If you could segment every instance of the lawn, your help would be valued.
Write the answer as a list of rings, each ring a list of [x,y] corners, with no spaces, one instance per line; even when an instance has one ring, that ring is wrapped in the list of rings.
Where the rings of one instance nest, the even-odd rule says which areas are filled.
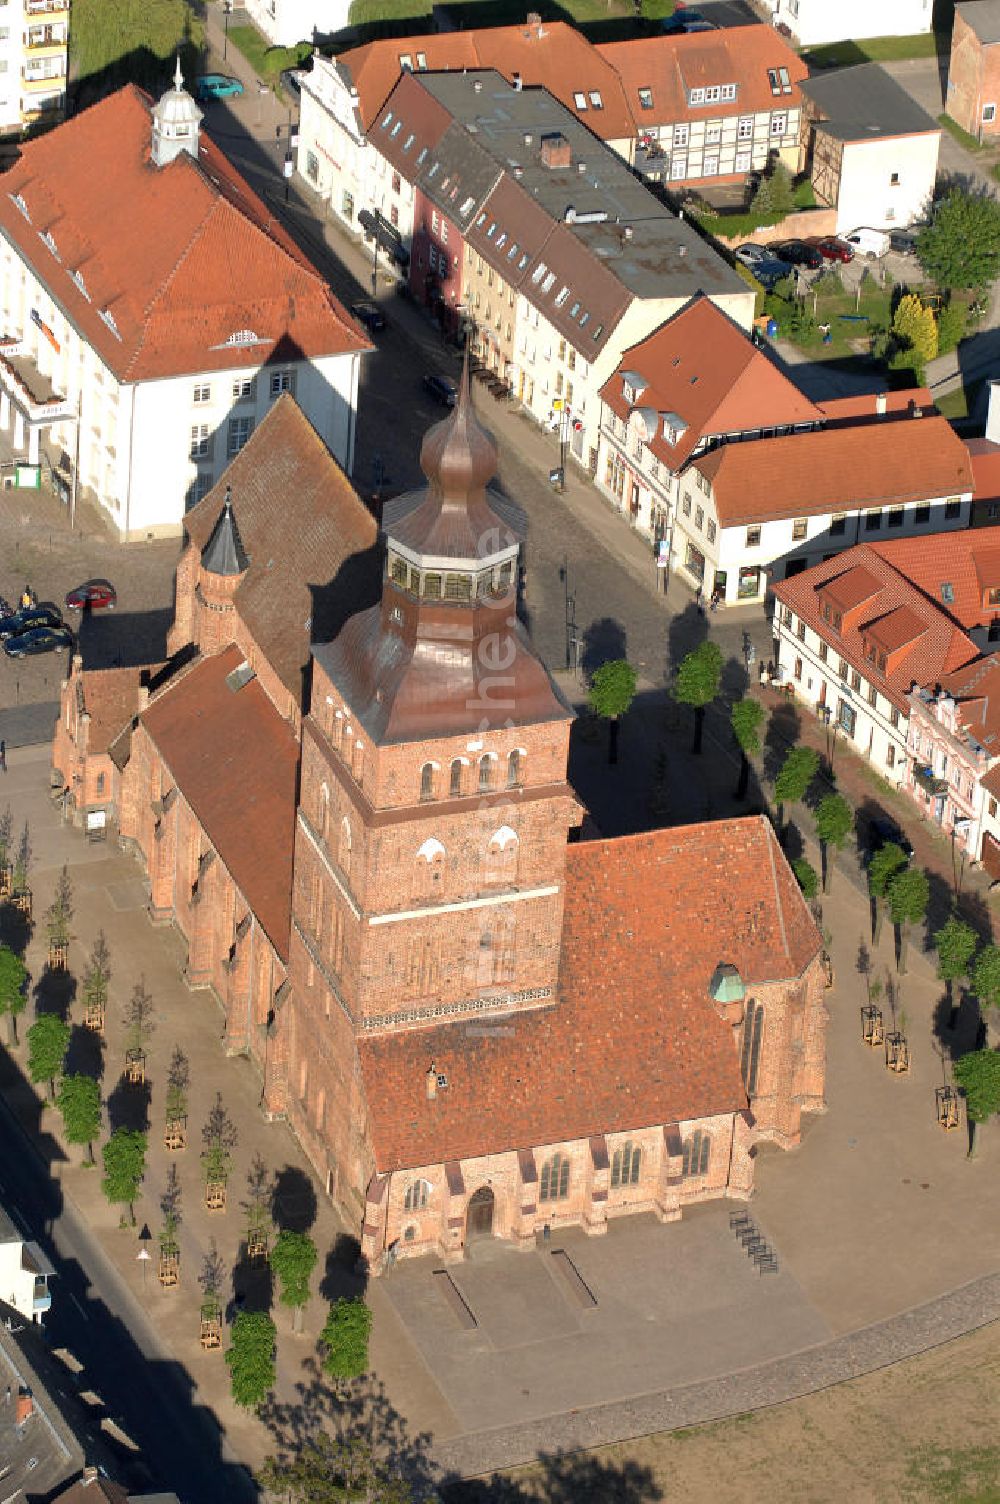
[[[243,55],[250,64],[259,78],[273,87],[277,85],[282,70],[299,67],[313,52],[312,43],[303,42],[291,47],[272,47],[253,25],[231,23],[228,29],[228,39]]]
[[[196,72],[204,33],[203,23],[185,0],[72,0],[69,46],[77,81],[78,103],[86,103],[132,81],[157,94],[168,86],[178,50],[189,82]]]
[[[977,153],[983,150],[983,144],[967,132],[946,114],[942,113],[937,118],[939,124],[967,151]]]
[[[847,40],[818,47],[802,52],[803,60],[812,68],[842,67],[869,61],[881,62],[932,57],[937,56],[939,43],[949,51],[950,39],[933,32],[907,36],[891,36],[859,40]]]
[[[969,387],[960,386],[935,401],[939,411],[950,420],[967,419],[975,404],[983,385],[983,380],[971,382]]]
[[[842,290],[823,291],[805,297],[803,307],[807,318],[792,326],[792,305],[772,294],[765,299],[764,314],[776,317],[779,324],[779,338],[788,340],[816,360],[849,359],[868,354],[868,338],[875,328],[887,328],[891,321],[892,285],[884,287],[873,278],[863,283],[859,302],[854,293]],[[829,325],[829,342],[823,342],[822,325]]]

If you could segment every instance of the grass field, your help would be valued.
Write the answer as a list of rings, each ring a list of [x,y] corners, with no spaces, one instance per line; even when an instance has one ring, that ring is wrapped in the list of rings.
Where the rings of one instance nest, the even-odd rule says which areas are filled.
[[[311,43],[304,42],[292,47],[273,47],[251,24],[230,24],[228,31],[228,41],[239,50],[251,65],[258,77],[272,86],[276,85],[282,70],[298,67],[313,51]]]
[[[947,52],[948,38],[939,39],[939,34],[930,32],[907,36],[892,36],[859,40],[847,40],[818,47],[803,52],[803,58],[812,68],[841,67],[868,61],[884,62],[936,56],[940,39]]]
[[[983,386],[983,380],[972,382],[969,387],[961,386],[941,397],[936,399],[936,404],[940,412],[946,417],[952,420],[965,418],[969,416]]]
[[[982,144],[974,137],[968,133],[946,114],[942,113],[937,116],[938,122],[965,150],[976,153],[983,150]]]
[[[185,0],[72,0],[69,46],[78,88],[86,95],[106,93],[130,80],[158,93],[168,86],[176,55],[179,50],[185,74],[190,80],[197,68],[199,51],[204,35],[203,23]]]
[[[764,312],[777,317],[780,327],[779,338],[787,339],[815,360],[847,359],[866,354],[872,329],[888,327],[891,321],[892,287],[884,287],[872,278],[863,284],[859,303],[855,294],[847,291],[829,291],[807,296],[803,306],[810,320],[794,329],[788,322],[788,305],[773,296],[766,299]],[[825,343],[821,327],[829,324],[829,340]]]

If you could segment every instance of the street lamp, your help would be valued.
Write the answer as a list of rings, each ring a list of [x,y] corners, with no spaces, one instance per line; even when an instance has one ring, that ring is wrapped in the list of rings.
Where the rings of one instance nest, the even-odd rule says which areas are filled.
[[[224,42],[223,61],[226,61],[228,50],[228,30],[229,20],[232,9],[232,0],[223,0],[224,22]]]

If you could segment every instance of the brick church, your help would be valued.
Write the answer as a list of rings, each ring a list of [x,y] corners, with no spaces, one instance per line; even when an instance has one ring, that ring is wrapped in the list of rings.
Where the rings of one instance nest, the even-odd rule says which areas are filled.
[[[475,416],[466,380],[456,409],[427,433],[420,458],[427,484],[386,505],[382,533],[290,395],[281,397],[213,491],[187,515],[167,664],[90,673],[74,658],[54,739],[54,768],[79,822],[103,815],[147,870],[151,919],[176,925],[187,943],[187,983],[213,993],[224,1014],[226,1050],[247,1053],[261,1070],[265,1111],[289,1120],[327,1189],[356,1229],[375,1273],[394,1255],[425,1252],[460,1258],[470,1238],[492,1235],[528,1247],[546,1225],[574,1223],[600,1234],[610,1218],[641,1210],[672,1220],[693,1200],[751,1194],[757,1143],[797,1144],[802,1113],[823,1109],[825,1013],[820,937],[767,820],[754,816],[609,840],[578,840],[584,812],[566,777],[572,712],[533,650],[515,609],[523,514],[489,487],[498,456]]]

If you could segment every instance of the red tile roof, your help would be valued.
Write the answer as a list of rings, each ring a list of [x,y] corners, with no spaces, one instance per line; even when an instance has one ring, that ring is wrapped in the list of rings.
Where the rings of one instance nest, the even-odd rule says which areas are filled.
[[[933,416],[913,420],[814,431],[723,446],[692,462],[712,483],[718,520],[724,527],[784,518],[841,512],[858,507],[876,507],[965,494],[972,491],[972,471],[967,449],[943,417]]]
[[[829,643],[835,656],[842,657],[868,680],[881,685],[888,699],[902,711],[908,711],[907,695],[914,683],[922,686],[938,682],[944,675],[979,656],[979,648],[948,615],[948,608],[930,598],[904,575],[896,552],[901,544],[909,542],[950,545],[952,534],[940,534],[924,540],[896,540],[892,545],[859,545],[772,587],[775,599],[790,610]],[[837,595],[837,582],[847,581],[847,590],[840,592],[861,607],[838,633],[821,615],[822,586],[831,585],[831,596]],[[866,628],[873,626],[886,652],[909,645],[883,675],[866,657],[863,640]],[[879,582],[873,595],[869,580]]]
[[[977,437],[966,440],[966,446],[970,455],[974,485],[973,498],[974,503],[986,503],[1000,499],[1000,444],[992,442],[984,437]]]
[[[1000,525],[896,539],[868,545],[936,606],[965,630],[987,625],[1000,614],[1000,606],[987,603],[986,591],[1000,590]],[[950,586],[951,601],[944,601],[945,585]]]
[[[934,415],[937,411],[930,391],[924,388],[875,391],[830,399],[816,404],[825,419],[827,428],[843,423],[857,424],[866,420],[879,422],[896,417],[912,417],[915,409],[926,415]]]
[[[244,661],[242,651],[231,646],[221,653],[199,661],[169,684],[144,710],[139,720],[157,748],[172,777],[281,959],[287,960],[289,943],[293,842],[297,790],[298,744],[289,724],[281,718],[256,678],[235,691],[226,682],[227,676]]]
[[[754,25],[667,37],[657,36],[599,45],[596,49],[611,63],[622,79],[628,103],[641,130],[644,120],[654,124],[798,107],[801,103],[800,82],[808,77],[808,69],[795,52],[770,25]],[[692,107],[687,101],[691,88],[737,84],[736,101]],[[792,91],[774,96],[768,77],[768,69],[787,68]],[[639,100],[639,89],[652,89],[653,110],[643,110]]]
[[[83,708],[90,718],[87,752],[91,755],[107,752],[111,743],[135,714],[138,706],[138,693],[144,669],[137,667],[102,670],[89,670],[79,679],[83,700]]]
[[[700,294],[645,339],[625,351],[617,369],[601,389],[601,399],[619,418],[627,420],[632,408],[622,395],[624,373],[638,373],[647,384],[634,405],[653,414],[676,413],[688,426],[673,446],[664,434],[662,421],[657,421],[651,452],[672,470],[678,471],[704,436],[792,424],[820,422],[821,411],[799,391],[765,353],[755,347],[744,331],[711,301]]]
[[[377,1167],[382,1172],[735,1111],[746,1106],[731,1026],[721,1020],[708,996],[709,981],[719,961],[734,963],[748,986],[801,976],[820,949],[820,938],[768,821],[758,816],[570,846],[567,851],[566,894],[560,997],[554,1006],[503,1016],[503,1030],[470,1030],[467,1021],[360,1040],[359,1050],[371,1117]],[[449,1083],[428,1101],[424,1077],[432,1063]]]
[[[418,52],[425,56],[428,72],[492,67],[510,81],[519,73],[524,85],[544,87],[603,140],[628,140],[637,132],[620,78],[605,57],[577,29],[567,23],[545,21],[541,27],[526,24],[460,32],[386,38],[341,53],[336,63],[358,94],[358,108],[364,130],[368,131],[400,76],[402,56],[408,56],[415,67]],[[586,109],[577,108],[574,96],[582,91],[587,101]],[[602,105],[596,109],[589,98],[596,90]]]
[[[330,355],[371,347],[326,284],[203,130],[198,162],[185,151],[162,169],[151,164],[151,100],[129,85],[46,134],[24,144],[0,195],[0,228],[88,342],[123,383],[289,359]],[[49,232],[59,254],[55,255],[39,237]],[[117,334],[101,315],[110,315]],[[16,205],[19,196],[30,219]],[[82,277],[86,293],[73,280]]]
[[[1000,654],[995,653],[984,657],[943,678],[941,682],[941,690],[956,700],[957,720],[966,733],[977,742],[993,757],[1000,756]]]
[[[281,396],[210,493],[184,517],[185,533],[195,547],[203,550],[217,522],[227,489],[231,491],[233,512],[250,565],[236,592],[235,605],[254,640],[286,687],[300,700],[312,642],[329,640],[348,616],[377,600],[381,566],[376,555],[377,525],[333,456],[290,394]]]

